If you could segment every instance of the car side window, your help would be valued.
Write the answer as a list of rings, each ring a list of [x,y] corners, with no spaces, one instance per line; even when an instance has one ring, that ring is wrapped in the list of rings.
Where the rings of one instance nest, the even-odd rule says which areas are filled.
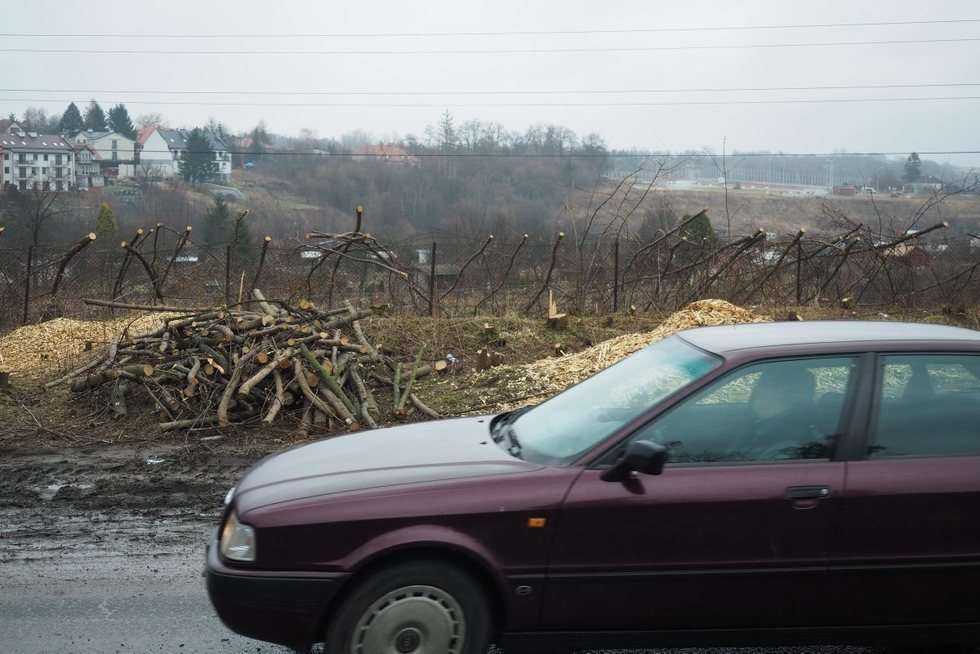
[[[927,456],[980,455],[980,356],[962,355],[893,355],[881,357],[880,366],[880,388],[869,453],[872,458]]]
[[[630,439],[655,441],[669,449],[668,463],[756,462],[830,458],[839,433],[846,399],[856,370],[857,359],[853,357],[836,357],[772,361],[753,364],[728,374],[639,430]]]

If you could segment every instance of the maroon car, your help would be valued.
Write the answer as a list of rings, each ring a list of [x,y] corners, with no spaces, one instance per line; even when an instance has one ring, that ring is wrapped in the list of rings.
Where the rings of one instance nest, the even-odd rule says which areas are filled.
[[[694,329],[656,343],[536,407],[492,416],[423,423],[339,437],[292,449],[261,462],[230,492],[221,527],[207,557],[207,589],[220,618],[235,632],[302,650],[322,640],[329,654],[483,653],[493,641],[509,652],[605,647],[832,643],[980,644],[980,332],[942,326],[867,322],[803,322]]]

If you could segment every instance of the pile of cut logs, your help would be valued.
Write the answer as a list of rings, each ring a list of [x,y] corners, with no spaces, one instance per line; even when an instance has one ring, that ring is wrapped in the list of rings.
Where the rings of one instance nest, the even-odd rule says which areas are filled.
[[[295,306],[267,299],[255,289],[254,300],[232,308],[221,308],[168,318],[159,329],[134,337],[113,339],[104,357],[64,377],[74,393],[90,393],[108,400],[109,409],[117,416],[129,415],[141,394],[163,419],[158,426],[165,431],[248,423],[293,424],[300,433],[358,430],[408,418],[415,411],[429,417],[439,417],[412,391],[417,379],[447,369],[446,360],[423,361],[423,349],[410,361],[400,362],[369,342],[359,321],[371,315],[372,309],[356,309],[348,302],[344,308],[323,310],[304,300]]]

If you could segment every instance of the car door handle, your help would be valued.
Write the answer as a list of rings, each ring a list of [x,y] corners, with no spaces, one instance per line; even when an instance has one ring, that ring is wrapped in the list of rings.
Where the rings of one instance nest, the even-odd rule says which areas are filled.
[[[787,488],[785,492],[785,499],[795,502],[799,501],[814,500],[820,500],[828,498],[831,494],[831,490],[829,486],[793,486]]]

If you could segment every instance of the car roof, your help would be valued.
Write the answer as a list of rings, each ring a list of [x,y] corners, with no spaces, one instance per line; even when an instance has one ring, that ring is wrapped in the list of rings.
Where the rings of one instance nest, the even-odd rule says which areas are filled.
[[[695,328],[680,332],[679,337],[704,350],[718,354],[746,349],[801,346],[834,343],[869,343],[880,344],[916,341],[943,342],[969,342],[980,346],[980,331],[942,325],[881,321],[792,321]]]

